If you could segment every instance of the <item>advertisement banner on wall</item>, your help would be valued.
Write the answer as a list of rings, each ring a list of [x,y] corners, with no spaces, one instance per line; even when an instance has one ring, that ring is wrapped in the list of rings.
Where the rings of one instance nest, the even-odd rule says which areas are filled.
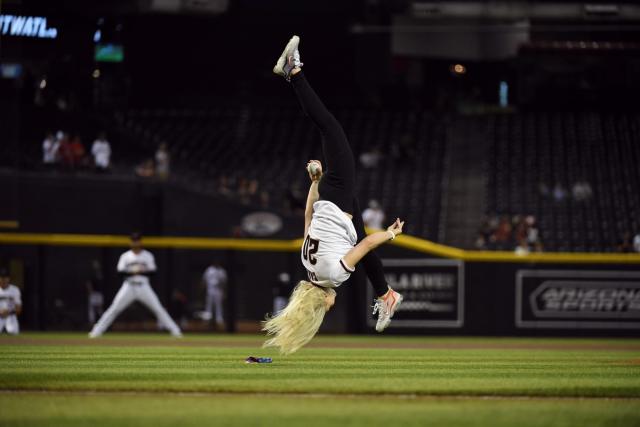
[[[620,271],[533,270],[519,270],[516,274],[515,324],[518,328],[604,329],[611,328],[640,329],[640,272]]]
[[[464,266],[463,261],[438,259],[384,259],[383,264],[388,285],[403,295],[404,300],[395,314],[390,327],[395,328],[426,328],[430,327],[459,328],[463,326],[464,320]],[[367,321],[368,326],[375,326],[376,318],[369,311]],[[371,302],[374,298],[372,286],[367,286],[367,297]]]

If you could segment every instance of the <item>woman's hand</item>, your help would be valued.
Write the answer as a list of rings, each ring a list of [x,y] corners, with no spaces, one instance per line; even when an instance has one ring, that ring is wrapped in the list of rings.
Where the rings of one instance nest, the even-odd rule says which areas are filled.
[[[306,168],[309,174],[311,181],[316,182],[320,180],[323,174],[321,161],[317,160],[310,160],[307,164]]]
[[[402,233],[402,229],[405,222],[400,220],[398,217],[395,222],[390,226],[387,229],[387,231],[390,231],[396,236]]]

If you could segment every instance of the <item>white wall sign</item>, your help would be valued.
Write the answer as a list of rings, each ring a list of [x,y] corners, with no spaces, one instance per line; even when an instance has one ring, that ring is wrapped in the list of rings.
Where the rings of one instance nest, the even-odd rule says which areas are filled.
[[[59,31],[55,28],[49,28],[47,24],[47,18],[43,17],[32,16],[0,15],[0,36],[11,36],[37,38],[48,39],[55,39]]]
[[[569,270],[519,270],[516,275],[515,323],[518,328],[561,328],[572,329],[585,328],[640,329],[640,273],[631,271],[603,270],[599,271]]]

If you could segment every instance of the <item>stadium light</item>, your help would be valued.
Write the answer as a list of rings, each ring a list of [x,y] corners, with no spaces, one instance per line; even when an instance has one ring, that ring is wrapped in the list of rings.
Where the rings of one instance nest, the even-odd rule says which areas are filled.
[[[455,64],[450,67],[450,70],[453,74],[457,75],[461,75],[466,74],[467,70],[465,66],[461,64]]]

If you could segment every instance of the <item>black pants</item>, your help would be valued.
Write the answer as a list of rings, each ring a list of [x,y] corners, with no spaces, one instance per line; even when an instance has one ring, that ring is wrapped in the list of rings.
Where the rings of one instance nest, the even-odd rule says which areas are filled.
[[[330,201],[337,205],[340,209],[352,215],[358,242],[366,237],[362,215],[356,195],[355,162],[352,150],[342,127],[335,117],[329,111],[309,84],[302,71],[291,77],[291,82],[300,103],[304,111],[322,134],[323,168],[324,173],[319,186],[320,199]],[[369,252],[361,261],[367,275],[373,286],[377,296],[385,294],[388,289],[381,261],[374,252]]]

